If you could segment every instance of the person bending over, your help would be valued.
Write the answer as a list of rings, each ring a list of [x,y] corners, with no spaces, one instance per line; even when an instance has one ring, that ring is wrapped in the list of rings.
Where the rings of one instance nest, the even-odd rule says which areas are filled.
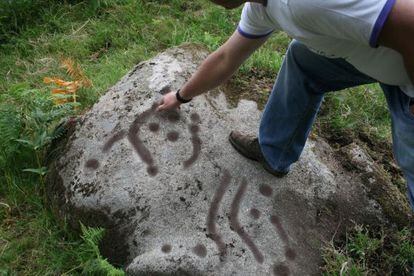
[[[211,0],[215,3],[229,9],[244,5],[239,24],[232,36],[217,50],[208,56],[195,73],[178,92],[174,91],[164,95],[158,108],[159,111],[176,108],[194,97],[214,88],[230,78],[240,65],[276,31],[284,31],[293,39],[289,47],[262,116],[258,137],[251,136],[235,131],[231,132],[229,138],[232,145],[244,156],[260,162],[267,171],[276,176],[282,176],[289,172],[290,167],[299,158],[325,93],[360,85],[378,82],[385,94],[392,120],[393,147],[396,160],[403,171],[408,184],[408,199],[414,209],[414,35],[414,1],[410,0],[279,0]]]

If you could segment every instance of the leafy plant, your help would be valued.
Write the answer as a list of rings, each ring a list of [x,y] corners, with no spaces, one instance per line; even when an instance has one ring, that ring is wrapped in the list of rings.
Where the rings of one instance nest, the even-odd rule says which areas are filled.
[[[62,61],[62,67],[66,69],[67,73],[74,80],[70,81],[65,81],[58,78],[44,77],[44,83],[48,84],[52,83],[60,87],[52,89],[52,95],[55,105],[61,105],[70,102],[77,104],[77,92],[80,88],[85,87],[92,87],[92,82],[85,75],[79,64],[76,64],[72,59],[68,58]]]
[[[80,256],[82,265],[82,275],[98,275],[119,276],[124,275],[123,271],[114,267],[105,259],[101,255],[99,249],[99,243],[102,239],[104,235],[104,229],[100,228],[95,228],[87,227],[81,224],[82,238],[84,242],[80,252],[84,253]]]
[[[37,89],[31,89],[24,85],[16,85],[6,94],[0,94],[0,163],[3,170],[8,169],[13,170],[18,169],[37,174],[41,177],[45,175],[46,169],[43,164],[45,149],[51,142],[62,134],[61,132],[56,133],[53,128],[60,119],[71,114],[76,103],[66,103],[58,106],[54,105],[51,96]]]

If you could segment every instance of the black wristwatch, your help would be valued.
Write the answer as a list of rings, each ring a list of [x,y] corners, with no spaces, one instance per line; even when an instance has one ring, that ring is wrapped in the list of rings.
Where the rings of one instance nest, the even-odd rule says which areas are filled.
[[[187,103],[191,101],[192,99],[193,98],[187,99],[185,99],[181,97],[179,93],[180,91],[180,89],[178,89],[176,93],[176,97],[179,102],[182,103]]]

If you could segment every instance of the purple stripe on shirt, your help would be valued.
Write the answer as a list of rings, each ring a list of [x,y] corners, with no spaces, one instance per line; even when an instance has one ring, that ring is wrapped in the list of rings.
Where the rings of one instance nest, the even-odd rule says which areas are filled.
[[[397,0],[387,0],[375,23],[373,30],[371,34],[369,42],[370,46],[374,48],[378,47],[378,40],[380,33],[381,32],[388,17],[388,16],[392,9],[396,1]]]
[[[265,34],[260,35],[250,34],[243,31],[239,25],[237,28],[237,29],[240,34],[245,37],[251,39],[257,39],[265,37],[269,35],[273,32],[273,30]]]

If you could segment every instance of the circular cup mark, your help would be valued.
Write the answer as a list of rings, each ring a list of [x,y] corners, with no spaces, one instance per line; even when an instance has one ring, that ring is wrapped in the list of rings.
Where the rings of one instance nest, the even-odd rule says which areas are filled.
[[[164,95],[171,91],[171,87],[167,85],[168,86],[163,87],[159,92],[160,94]]]
[[[190,116],[191,121],[195,123],[199,123],[201,120],[200,121],[200,116],[196,113],[192,113]]]
[[[294,249],[293,251],[293,249],[289,247],[290,248],[286,248],[285,253],[285,257],[290,260],[294,260],[296,257],[296,253]]]
[[[161,248],[162,252],[167,254],[171,252],[172,248],[173,247],[169,244],[164,244]]]
[[[202,258],[206,257],[207,254],[207,250],[205,246],[201,244],[197,244],[193,249],[193,253],[197,255],[198,257]]]
[[[174,142],[178,140],[179,134],[179,133],[175,131],[170,131],[172,132],[167,133],[167,139],[172,142]]]
[[[159,129],[159,124],[157,123],[150,123],[149,126],[149,130],[153,132],[157,132]]]
[[[250,210],[250,214],[253,219],[259,219],[261,214],[261,212],[255,208],[253,208]]]
[[[280,264],[274,265],[273,270],[274,275],[277,276],[286,276],[290,275],[290,271],[288,267],[284,264],[282,263],[278,263]]]
[[[273,191],[273,190],[269,185],[263,184],[265,185],[260,186],[259,191],[263,196],[270,197],[272,195]]]
[[[85,164],[85,166],[86,168],[96,170],[99,166],[99,161],[95,159],[89,159]]]
[[[167,116],[167,118],[170,122],[174,123],[179,121],[180,117],[179,113],[175,111],[171,111]]]
[[[191,125],[190,128],[190,132],[194,134],[198,132],[199,132],[200,129],[198,125]]]
[[[158,168],[155,166],[149,166],[147,169],[147,171],[150,176],[154,176],[157,175],[158,171]]]
[[[152,105],[150,110],[155,111],[155,109],[161,104],[157,102],[156,103],[155,101]]]

